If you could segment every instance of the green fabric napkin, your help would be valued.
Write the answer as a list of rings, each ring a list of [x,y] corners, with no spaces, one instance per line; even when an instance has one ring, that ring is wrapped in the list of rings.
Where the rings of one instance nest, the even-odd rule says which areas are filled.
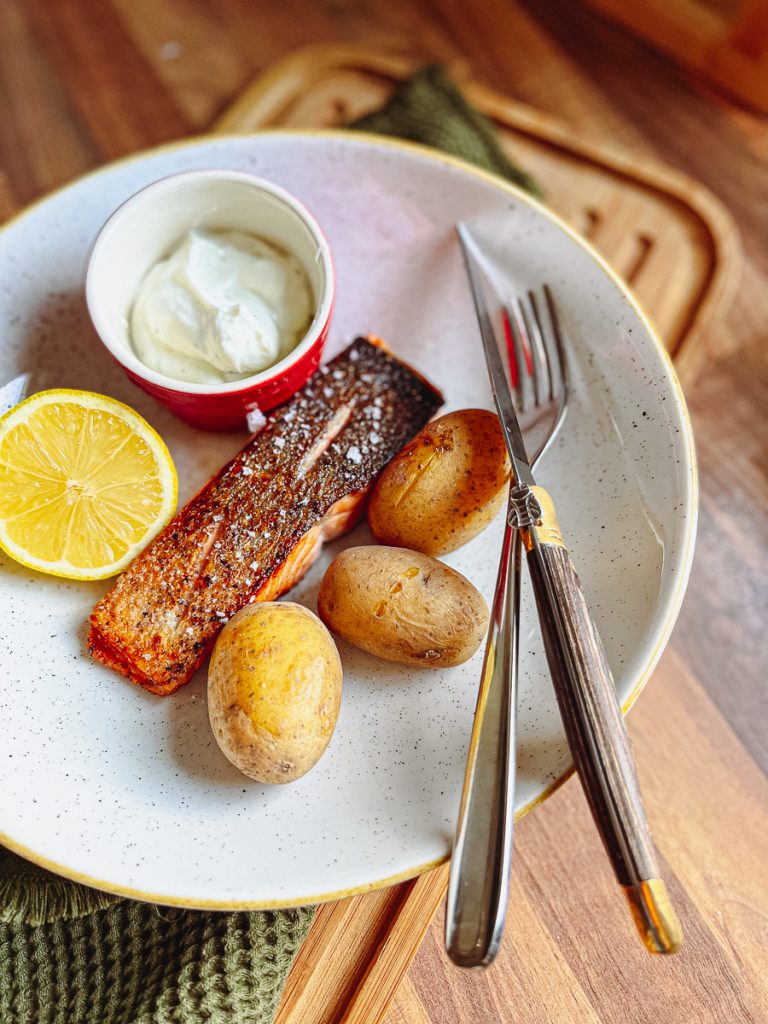
[[[221,913],[180,910],[114,897],[61,879],[0,848],[0,1023],[5,1024],[272,1024],[289,968],[313,920],[314,908],[252,913]]]
[[[441,67],[434,65],[423,68],[402,84],[383,108],[366,115],[349,125],[350,128],[395,136],[430,146],[478,165],[484,169],[504,177],[538,198],[542,198],[542,192],[535,180],[526,172],[511,162],[501,148],[493,124],[470,105]]]
[[[313,920],[314,907],[271,912],[223,913],[170,909],[111,896],[59,878],[0,848],[0,1024],[271,1024],[292,962]],[[440,68],[428,66],[402,85],[385,107],[349,126],[425,143],[475,163],[510,180],[538,196],[539,188],[526,173],[510,163],[498,144],[491,124],[470,106]]]

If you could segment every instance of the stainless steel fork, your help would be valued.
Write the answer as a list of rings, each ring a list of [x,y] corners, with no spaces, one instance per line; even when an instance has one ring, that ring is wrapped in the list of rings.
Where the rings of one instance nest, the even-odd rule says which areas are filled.
[[[515,718],[519,656],[521,541],[518,533],[510,524],[507,516],[476,711],[470,744],[451,864],[446,919],[446,949],[459,966],[470,967],[490,964],[499,949],[505,916],[511,860],[514,817],[515,761]],[[541,292],[513,297],[503,310],[503,336],[507,343],[507,365],[526,443],[534,465],[554,439],[567,413],[570,383],[561,326],[551,292],[545,285]]]

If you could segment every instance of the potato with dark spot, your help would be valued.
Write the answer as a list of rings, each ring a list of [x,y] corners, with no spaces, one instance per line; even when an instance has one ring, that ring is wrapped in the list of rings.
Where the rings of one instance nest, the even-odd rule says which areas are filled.
[[[311,610],[291,602],[264,602],[247,605],[234,615],[222,631],[213,650],[208,676],[208,699],[210,724],[222,752],[242,773],[262,783],[288,783],[302,776],[316,764],[328,745],[338,717],[342,688],[342,668],[337,648],[328,630]]]
[[[466,544],[490,524],[507,498],[510,464],[498,418],[494,413],[480,409],[468,409],[447,414],[431,422],[388,464],[375,485],[369,506],[369,524],[376,539],[385,544],[407,547],[433,555],[445,554]]]
[[[348,549],[337,556],[326,571],[318,595],[318,613],[331,630],[358,647],[383,659],[422,667],[439,668],[457,665],[469,659],[479,647],[488,626],[488,610],[484,598],[465,577],[437,560],[422,553],[397,547],[367,546]]]

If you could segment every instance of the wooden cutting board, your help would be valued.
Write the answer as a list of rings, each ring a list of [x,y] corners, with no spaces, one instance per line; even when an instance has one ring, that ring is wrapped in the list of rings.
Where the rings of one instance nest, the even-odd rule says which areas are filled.
[[[448,68],[470,101],[494,122],[506,152],[541,183],[548,204],[584,235],[630,284],[668,347],[684,386],[691,382],[710,352],[721,344],[717,326],[727,310],[739,280],[741,257],[740,241],[729,213],[711,193],[692,178],[666,166],[577,138],[566,124],[471,81],[461,68]],[[449,867],[445,865],[397,886],[322,905],[288,978],[276,1024],[378,1024],[383,1020],[445,894]],[[382,105],[400,82],[420,65],[415,59],[348,46],[309,47],[280,62],[255,81],[212,127],[219,132],[246,132],[269,128],[327,128],[340,126]]]

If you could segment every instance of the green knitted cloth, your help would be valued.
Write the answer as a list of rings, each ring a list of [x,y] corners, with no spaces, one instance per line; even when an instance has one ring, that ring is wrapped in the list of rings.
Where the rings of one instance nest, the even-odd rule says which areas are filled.
[[[314,917],[314,908],[254,913],[221,913],[178,910],[113,897],[58,878],[0,848],[0,1023],[5,1024],[272,1024],[287,973]]]
[[[476,164],[509,180],[538,198],[543,196],[537,183],[529,174],[512,163],[501,148],[492,123],[470,105],[457,87],[439,66],[427,66],[403,83],[384,107],[353,122],[349,127],[398,137],[425,144]]]
[[[271,912],[225,913],[180,910],[125,900],[61,879],[0,848],[0,1024],[271,1024],[290,966],[313,920],[314,907]],[[501,150],[489,122],[470,107],[441,69],[429,66],[405,82],[385,107],[350,126],[421,142],[469,160],[539,195],[539,189],[527,174],[512,165]]]

